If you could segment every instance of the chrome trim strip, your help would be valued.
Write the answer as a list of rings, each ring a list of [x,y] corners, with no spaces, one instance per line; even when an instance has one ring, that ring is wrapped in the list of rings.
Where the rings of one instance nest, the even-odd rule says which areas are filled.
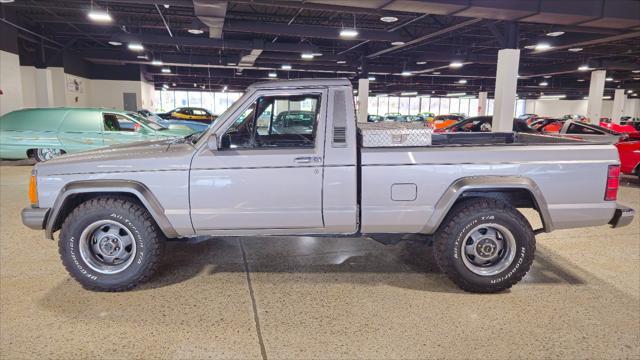
[[[167,238],[174,238],[179,236],[164,213],[164,209],[160,203],[150,190],[143,184],[139,182],[130,180],[85,180],[67,183],[60,191],[58,196],[55,201],[50,215],[47,220],[45,231],[46,238],[53,240],[53,228],[61,209],[67,198],[71,195],[82,193],[105,192],[123,192],[135,195],[155,220],[161,230]]]
[[[547,161],[523,161],[501,162],[453,162],[431,163],[390,163],[386,164],[382,163],[367,164],[363,163],[361,167],[374,166],[402,166],[425,165],[431,166],[440,165],[507,165],[514,164],[512,165],[533,164],[574,164],[593,163],[614,164],[618,163],[613,160],[568,160],[564,161],[552,160]]]

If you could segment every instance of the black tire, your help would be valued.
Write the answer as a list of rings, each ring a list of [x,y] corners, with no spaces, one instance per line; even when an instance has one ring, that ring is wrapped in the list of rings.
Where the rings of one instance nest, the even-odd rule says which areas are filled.
[[[64,154],[64,151],[58,149],[48,148],[38,148],[33,150],[33,157],[36,161],[37,162],[41,162],[46,161],[61,155]]]
[[[452,208],[435,235],[435,246],[434,250],[436,261],[443,272],[457,285],[465,291],[477,293],[494,293],[508,289],[522,279],[529,270],[534,259],[535,247],[535,236],[530,224],[524,216],[509,204],[499,200],[487,198],[472,198],[458,203]],[[495,224],[504,228],[510,232],[514,241],[513,254],[513,260],[509,262],[509,257],[503,256],[505,269],[495,274],[479,274],[471,270],[469,264],[475,257],[467,255],[463,246],[471,245],[478,247],[480,243],[471,239],[471,234],[476,229],[483,229],[484,224]],[[497,272],[501,267],[496,267]]]
[[[115,197],[102,197],[89,200],[81,204],[73,210],[65,220],[62,226],[59,239],[59,253],[63,264],[71,276],[75,279],[86,289],[96,291],[126,291],[149,279],[156,270],[162,247],[164,237],[154,220],[144,208],[129,200]],[[96,263],[100,263],[99,256],[88,256],[86,249],[83,256],[81,249],[81,244],[83,231],[102,221],[112,222],[126,234],[129,230],[130,247],[134,246],[135,251],[128,255],[131,259],[129,264],[117,273],[105,273],[95,270]],[[97,241],[84,240],[94,244]],[[86,245],[89,249],[94,245]],[[93,261],[94,267],[89,263]]]

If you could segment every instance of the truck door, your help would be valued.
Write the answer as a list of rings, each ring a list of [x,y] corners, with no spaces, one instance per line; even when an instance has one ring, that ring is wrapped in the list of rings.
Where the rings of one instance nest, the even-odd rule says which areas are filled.
[[[197,233],[215,233],[220,230],[246,230],[269,229],[271,234],[287,233],[296,229],[306,229],[310,232],[323,228],[322,203],[324,124],[326,113],[326,90],[309,90],[257,91],[215,130],[220,146],[218,151],[211,151],[204,145],[193,158],[190,180],[191,221]]]

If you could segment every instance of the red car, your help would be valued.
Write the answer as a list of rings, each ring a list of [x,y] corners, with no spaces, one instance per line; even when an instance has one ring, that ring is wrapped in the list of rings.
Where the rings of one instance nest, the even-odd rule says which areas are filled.
[[[617,132],[624,133],[635,132],[637,131],[634,126],[628,125],[622,125],[614,123],[606,122],[600,122],[600,126]]]
[[[621,164],[621,172],[625,174],[631,175],[635,175],[640,177],[640,141],[628,141],[626,142],[619,142],[615,144],[618,150]]]

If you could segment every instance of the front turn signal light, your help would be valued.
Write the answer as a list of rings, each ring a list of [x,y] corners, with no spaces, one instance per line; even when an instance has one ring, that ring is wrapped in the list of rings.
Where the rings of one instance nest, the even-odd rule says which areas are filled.
[[[37,206],[38,202],[37,185],[36,175],[32,174],[30,178],[29,187],[29,199],[32,206]]]

